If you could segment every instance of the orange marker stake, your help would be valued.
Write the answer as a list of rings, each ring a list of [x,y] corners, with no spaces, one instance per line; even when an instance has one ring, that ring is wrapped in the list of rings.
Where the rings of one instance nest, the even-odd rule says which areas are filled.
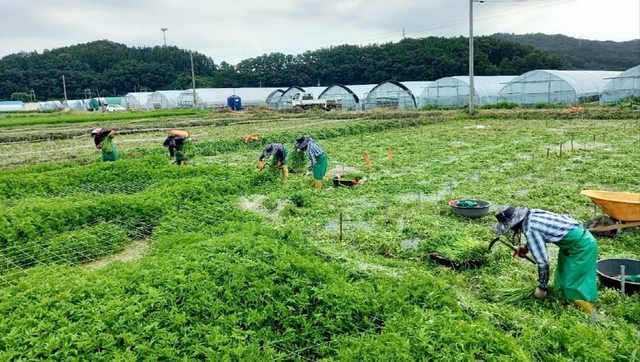
[[[364,154],[363,154],[366,167],[370,167],[371,166],[369,154],[365,152]]]
[[[389,148],[388,153],[388,159],[389,163],[393,163],[393,153],[392,148]]]

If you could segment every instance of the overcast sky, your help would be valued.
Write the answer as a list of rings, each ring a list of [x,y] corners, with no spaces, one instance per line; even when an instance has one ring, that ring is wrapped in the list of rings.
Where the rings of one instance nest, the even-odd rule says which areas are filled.
[[[469,35],[469,0],[237,0],[233,1],[205,0],[32,0],[28,1],[0,0],[0,57],[17,52],[51,49],[104,39],[132,46],[154,46],[164,44],[162,28],[166,28],[166,44],[200,52],[210,57],[218,64],[223,61],[233,64],[245,59],[273,52],[296,54],[332,45],[381,43],[400,40],[404,29],[405,37],[448,36]],[[488,0],[483,3],[474,3],[474,35],[488,35],[498,32],[522,34],[529,33],[562,34],[582,39],[624,41],[640,38],[640,0]]]

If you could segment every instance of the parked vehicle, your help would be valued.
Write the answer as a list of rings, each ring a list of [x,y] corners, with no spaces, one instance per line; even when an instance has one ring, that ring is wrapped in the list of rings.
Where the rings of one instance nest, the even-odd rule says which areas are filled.
[[[120,105],[110,104],[105,107],[105,110],[108,112],[113,112],[126,111],[126,108]]]
[[[332,100],[318,99],[314,99],[313,94],[306,92],[301,93],[297,93],[293,96],[292,101],[292,105],[294,109],[300,109],[321,108],[327,110],[335,109],[338,107],[338,103]]]

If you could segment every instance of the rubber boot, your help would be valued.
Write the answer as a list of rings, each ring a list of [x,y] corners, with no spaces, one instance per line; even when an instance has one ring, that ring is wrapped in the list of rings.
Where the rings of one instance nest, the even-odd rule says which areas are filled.
[[[593,304],[587,301],[583,300],[574,300],[572,302],[576,308],[577,308],[590,315],[592,312],[593,308]]]
[[[315,189],[320,190],[322,189],[322,180],[314,180],[314,185]]]
[[[289,174],[288,167],[287,165],[283,165],[282,168],[282,172],[283,178],[284,180],[288,179]]]

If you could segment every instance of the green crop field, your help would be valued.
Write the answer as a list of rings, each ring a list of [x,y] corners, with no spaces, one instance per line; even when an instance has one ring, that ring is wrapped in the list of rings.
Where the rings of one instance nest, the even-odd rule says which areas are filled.
[[[459,111],[286,113],[255,112],[162,114],[156,117],[87,119],[77,116],[66,123],[61,115],[0,121],[0,201],[0,361],[47,360],[72,361],[200,360],[221,361],[414,361],[418,360],[587,361],[640,361],[640,296],[621,296],[619,291],[599,286],[596,321],[568,304],[551,283],[549,296],[541,302],[532,296],[537,283],[537,268],[522,259],[513,259],[508,248],[498,244],[489,252],[494,212],[480,219],[464,219],[453,214],[448,205],[450,199],[475,198],[491,201],[493,210],[506,203],[567,213],[584,222],[595,216],[593,202],[579,191],[586,189],[640,192],[640,112],[599,109],[571,115],[559,110],[481,111],[472,120]],[[311,178],[298,171],[283,182],[275,170],[258,171],[258,157],[267,142],[280,142],[292,149],[299,134],[309,134],[326,150],[330,164],[323,191],[313,190]],[[611,238],[598,237],[599,258],[623,257],[640,258],[640,229],[627,227]],[[169,128],[190,129],[198,154],[188,166],[171,165],[162,143]],[[88,131],[94,126],[115,127],[120,161],[102,163]],[[361,175],[364,184],[352,188],[334,187],[330,179],[337,174]],[[430,261],[429,253],[437,253],[459,266],[453,269]],[[552,271],[556,264],[557,247],[550,245]],[[242,135],[256,134],[260,140],[243,142]],[[372,165],[365,166],[364,153],[368,154]]]

